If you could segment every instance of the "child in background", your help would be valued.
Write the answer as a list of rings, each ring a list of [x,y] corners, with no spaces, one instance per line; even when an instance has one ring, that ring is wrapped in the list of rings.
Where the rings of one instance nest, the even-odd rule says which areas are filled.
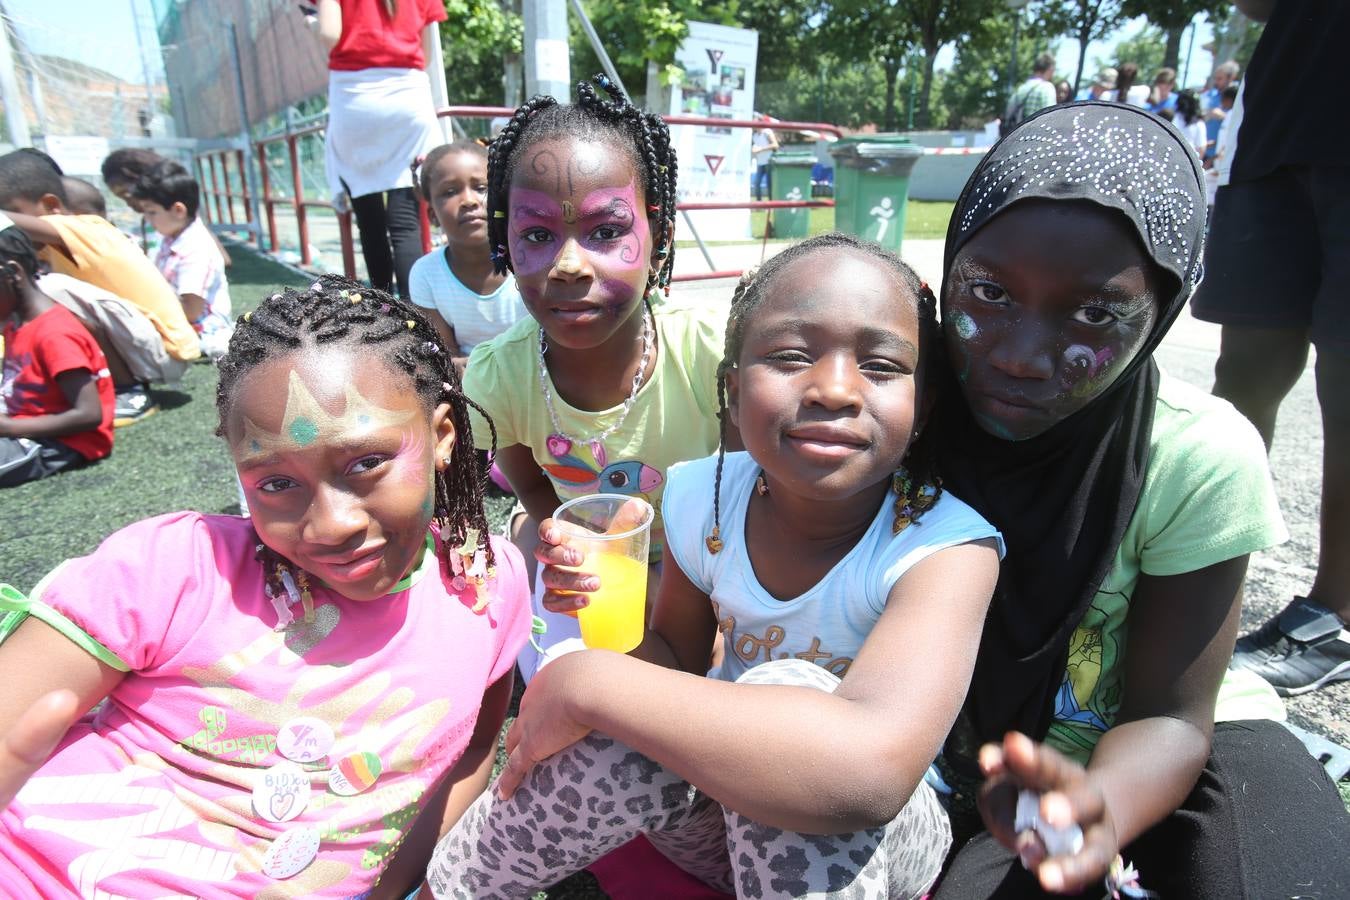
[[[65,192],[67,212],[74,215],[91,215],[107,219],[106,202],[100,190],[88,181],[70,176],[62,176],[62,184]]]
[[[92,337],[75,316],[43,293],[33,279],[38,267],[36,251],[26,235],[0,213],[0,319],[3,323],[4,366],[0,386],[5,411],[0,416],[0,486],[18,485],[108,456],[112,449],[113,391],[105,357]]]
[[[641,496],[657,507],[650,562],[661,560],[660,499],[668,468],[676,462],[703,457],[718,447],[715,383],[725,327],[725,311],[706,303],[686,307],[650,302],[669,281],[673,257],[676,162],[667,127],[659,116],[640,111],[602,75],[595,81],[609,96],[603,100],[590,83],[579,84],[577,105],[561,106],[551,97],[535,97],[520,107],[489,151],[488,237],[499,272],[513,271],[530,316],[472,352],[465,376],[465,391],[492,415],[501,438],[495,459],[534,524],[550,516],[563,499],[600,492]],[[576,619],[544,612],[538,586],[535,611],[549,624],[543,645],[580,645]],[[533,677],[541,658],[529,647],[520,660],[525,678]],[[528,521],[521,534],[538,532]]]
[[[762,897],[748,886],[761,884],[771,896],[841,898],[920,897],[931,887],[951,843],[946,814],[924,775],[961,707],[998,570],[999,536],[977,513],[942,489],[928,439],[922,433],[929,368],[941,367],[935,296],[899,258],[873,244],[835,233],[808,240],[774,257],[736,289],[718,383],[723,423],[739,425],[748,449],[673,466],[665,495],[668,562],[644,644],[628,656],[590,649],[554,660],[530,684],[507,738],[508,759],[495,791],[480,798],[439,845],[427,876],[437,896],[480,899],[529,896],[641,832],[684,871],[717,889]],[[595,576],[549,566],[544,575],[554,590],[596,590]],[[725,660],[715,678],[703,677],[717,631],[726,639]],[[540,553],[543,562],[577,565],[563,543]],[[551,608],[577,609],[586,595],[552,593]],[[556,810],[579,811],[561,827]]]
[[[57,687],[75,692],[81,711],[108,697],[98,712],[75,721],[63,741],[0,817],[0,896],[60,896],[401,897],[421,879],[435,839],[485,787],[512,685],[512,664],[530,626],[522,560],[511,545],[488,537],[466,400],[427,320],[403,301],[329,277],[307,290],[273,295],[242,320],[220,366],[219,425],[248,493],[253,518],[180,513],[148,519],[112,535],[90,556],[63,563],[25,600],[7,587],[0,592],[13,631],[0,647],[0,735],[6,735],[24,710]]]
[[[52,270],[85,281],[130,301],[156,327],[169,357],[184,362],[200,357],[198,340],[174,291],[150,262],[121,232],[100,216],[67,214],[61,176],[47,163],[21,150],[0,156],[0,208],[10,211],[13,222],[25,231],[34,243],[42,246],[38,255]],[[131,373],[106,341],[99,342],[109,360],[116,392],[114,425],[131,425],[157,410],[144,382],[130,381]]]
[[[226,351],[232,331],[231,304],[223,259],[209,230],[198,216],[199,188],[194,178],[178,163],[166,160],[142,177],[133,188],[132,195],[144,217],[164,238],[155,256],[155,266],[178,294],[189,322],[200,337],[202,355],[214,360]]]
[[[409,275],[411,301],[422,309],[441,335],[443,344],[461,374],[473,347],[497,336],[527,314],[513,276],[508,272],[498,272],[489,251],[487,220],[487,150],[475,141],[459,141],[432,149],[422,164],[417,187],[446,237],[446,247],[435,249],[415,262]]]

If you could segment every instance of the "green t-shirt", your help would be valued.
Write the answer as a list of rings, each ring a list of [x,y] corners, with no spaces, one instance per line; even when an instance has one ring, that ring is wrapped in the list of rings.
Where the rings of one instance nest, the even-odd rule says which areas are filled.
[[[1280,514],[1262,440],[1252,425],[1226,401],[1164,375],[1160,384],[1154,418],[1151,453],[1141,498],[1104,582],[1070,640],[1067,665],[1046,743],[1085,764],[1102,733],[1113,724],[1120,705],[1129,601],[1141,572],[1155,577],[1183,574],[1279,544],[1289,537]]]
[[[668,468],[678,462],[702,458],[716,451],[719,441],[715,374],[722,355],[728,311],[726,304],[667,302],[656,306],[657,361],[621,428],[603,442],[589,441],[621,416],[622,405],[598,412],[578,410],[559,397],[550,377],[549,388],[562,431],[581,440],[574,442],[556,436],[539,383],[539,325],[533,318],[523,319],[492,340],[475,347],[468,362],[464,383],[465,392],[487,411],[497,428],[499,446],[527,445],[562,501],[592,493],[618,493],[644,497],[657,509],[652,536],[652,561],[659,560],[664,545],[660,505]],[[475,442],[481,449],[489,446],[490,432],[476,411],[473,420]]]

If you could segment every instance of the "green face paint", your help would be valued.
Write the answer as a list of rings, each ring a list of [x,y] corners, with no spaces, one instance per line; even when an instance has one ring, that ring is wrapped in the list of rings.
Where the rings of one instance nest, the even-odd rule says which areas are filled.
[[[297,444],[301,446],[306,446],[312,443],[318,436],[318,426],[308,418],[301,417],[292,421],[288,430],[289,437]]]
[[[968,314],[963,311],[957,310],[952,317],[952,323],[957,335],[961,340],[966,341],[970,340],[978,333],[978,329],[974,321]]]

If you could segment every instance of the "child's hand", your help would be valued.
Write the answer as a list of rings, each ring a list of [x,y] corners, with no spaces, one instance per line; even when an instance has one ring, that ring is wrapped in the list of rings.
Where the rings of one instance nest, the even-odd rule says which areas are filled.
[[[535,549],[536,560],[543,565],[541,576],[546,592],[543,597],[543,606],[549,611],[573,616],[588,604],[587,593],[599,589],[599,577],[570,568],[581,565],[585,560],[584,550],[568,542],[563,530],[557,526],[553,518],[541,521],[539,528],[539,542]]]
[[[980,791],[979,808],[986,827],[1002,845],[1019,853],[1025,867],[1036,875],[1045,891],[1073,894],[1102,879],[1119,852],[1117,835],[1103,796],[1085,768],[1051,748],[1035,742],[1019,732],[1006,735],[1002,745],[988,744],[981,748],[979,762],[986,779]],[[1075,825],[1082,830],[1081,847],[1075,852],[1050,856],[1041,838],[1029,828],[1018,834],[1014,826],[1018,795],[1024,789],[1040,794],[1039,817],[1043,823],[1059,830]]]
[[[43,696],[23,714],[10,730],[0,740],[0,809],[5,808],[32,774],[45,762],[77,714],[78,698],[70,690],[58,690]]]
[[[508,799],[535,764],[570,746],[585,737],[592,729],[571,717],[569,700],[579,691],[586,689],[585,676],[580,671],[588,662],[589,652],[564,654],[539,670],[522,696],[519,712],[506,734],[505,747],[508,756],[497,783],[498,797]]]

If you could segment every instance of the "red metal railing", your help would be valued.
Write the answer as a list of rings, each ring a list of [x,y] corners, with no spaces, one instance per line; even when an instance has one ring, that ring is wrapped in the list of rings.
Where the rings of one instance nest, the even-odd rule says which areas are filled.
[[[313,261],[309,239],[308,209],[330,209],[337,218],[344,272],[349,278],[357,276],[351,211],[341,211],[330,201],[304,198],[302,172],[299,163],[299,140],[323,132],[325,125],[313,125],[256,141],[254,147],[260,172],[259,199],[267,237],[267,249],[274,254],[280,250],[276,213],[279,203],[293,208],[298,234],[300,265],[307,268]],[[245,222],[250,220],[252,198],[249,192],[244,150],[231,148],[200,153],[195,161],[205,197],[202,207],[210,220],[210,206],[214,202],[216,223],[237,223],[235,201],[242,203]],[[682,115],[663,116],[667,124],[753,129],[768,126],[775,130],[843,136],[842,129],[830,123],[741,120]],[[787,209],[834,207],[833,199],[718,202],[690,202],[677,204],[678,211],[741,209],[764,210]],[[290,196],[273,194],[267,148],[284,143],[291,182]],[[514,107],[451,106],[438,110],[437,117],[490,119],[514,115]],[[675,282],[738,277],[741,270],[724,270],[675,275]],[[251,239],[261,247],[263,239],[263,223],[256,223]],[[231,189],[229,158],[234,157],[238,190]],[[431,250],[430,228],[423,227],[424,250]],[[427,221],[423,205],[421,220]]]

